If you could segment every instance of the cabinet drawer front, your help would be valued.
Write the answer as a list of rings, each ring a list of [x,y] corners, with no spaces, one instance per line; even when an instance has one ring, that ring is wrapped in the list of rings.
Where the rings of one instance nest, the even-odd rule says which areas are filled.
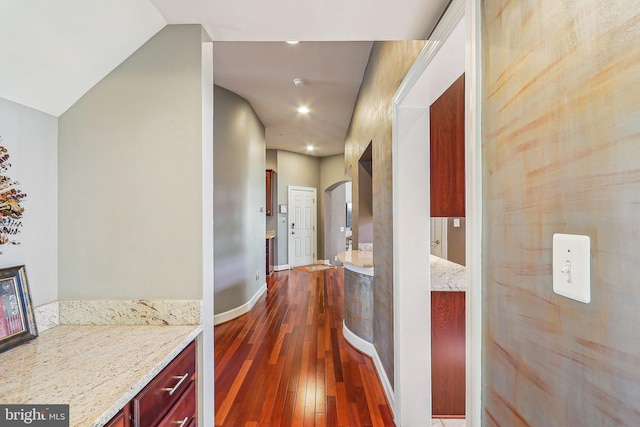
[[[158,425],[158,427],[186,427],[194,425],[196,410],[196,398],[195,383],[192,381],[187,390],[182,395],[180,399]]]
[[[182,394],[195,379],[196,353],[195,341],[190,344],[161,372],[138,395],[134,400],[136,426],[145,427],[155,425],[158,421],[178,400]]]

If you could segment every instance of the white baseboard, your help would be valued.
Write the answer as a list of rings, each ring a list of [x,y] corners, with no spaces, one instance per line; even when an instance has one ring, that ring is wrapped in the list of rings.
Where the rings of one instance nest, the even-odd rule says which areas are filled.
[[[265,282],[260,288],[248,302],[238,307],[220,314],[214,315],[214,326],[234,319],[238,317],[251,311],[259,299],[267,290],[267,285]]]
[[[289,264],[283,264],[285,265],[280,265],[274,266],[274,271],[280,271],[289,270],[290,268]]]
[[[395,397],[394,392],[384,368],[381,360],[373,344],[361,338],[348,329],[343,319],[343,336],[347,342],[359,351],[372,358],[378,375],[382,383],[388,402],[390,408],[395,408]]]

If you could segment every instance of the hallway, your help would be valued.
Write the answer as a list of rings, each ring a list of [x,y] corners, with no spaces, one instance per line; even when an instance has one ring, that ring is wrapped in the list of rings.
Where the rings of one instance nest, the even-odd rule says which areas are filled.
[[[295,270],[276,272],[269,279],[269,289],[250,313],[215,327],[215,404],[216,426],[393,426],[393,418],[372,361],[348,345],[342,335],[344,271],[341,267],[311,273]]]

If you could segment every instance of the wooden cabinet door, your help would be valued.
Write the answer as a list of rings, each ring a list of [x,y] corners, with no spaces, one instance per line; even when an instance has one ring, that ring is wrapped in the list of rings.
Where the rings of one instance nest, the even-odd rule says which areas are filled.
[[[196,346],[195,341],[190,344],[166,367],[134,398],[133,402],[135,425],[140,427],[157,425],[158,421],[172,408],[186,389],[195,382],[196,372]]]
[[[273,216],[273,206],[274,208],[273,198],[274,172],[269,168],[266,172],[266,216]]]
[[[464,73],[430,106],[430,129],[431,213],[431,217],[465,217],[465,126]]]
[[[131,427],[130,408],[130,404],[127,404],[116,416],[105,425],[105,427]]]
[[[433,291],[431,295],[432,341],[432,413],[434,418],[461,418],[465,416],[465,362],[466,356],[465,343],[465,292],[439,292]]]

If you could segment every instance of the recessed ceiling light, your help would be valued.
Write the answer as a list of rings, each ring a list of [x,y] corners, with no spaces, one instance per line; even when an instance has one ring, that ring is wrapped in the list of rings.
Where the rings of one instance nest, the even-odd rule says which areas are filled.
[[[311,145],[307,145],[306,149],[308,150],[306,151],[314,151],[314,146]]]
[[[301,77],[297,77],[293,79],[293,82],[295,86],[300,86],[304,85],[305,82],[304,79],[300,78]]]
[[[287,44],[294,45],[299,43],[299,41],[286,41]]]
[[[298,108],[298,112],[301,114],[308,114],[310,112],[309,108],[305,106],[302,106]]]

